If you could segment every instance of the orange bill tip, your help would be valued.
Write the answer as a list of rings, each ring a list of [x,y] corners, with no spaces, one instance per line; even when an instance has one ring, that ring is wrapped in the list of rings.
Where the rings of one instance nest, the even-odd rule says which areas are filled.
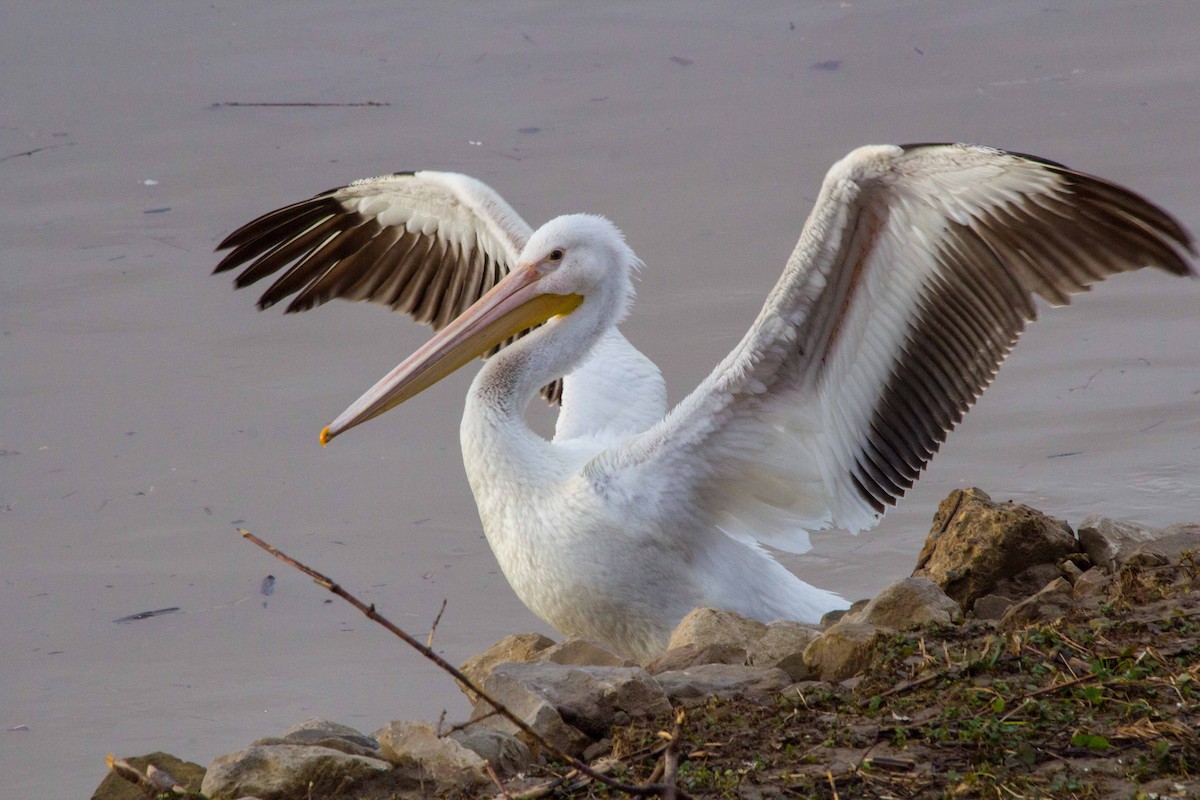
[[[319,436],[319,440],[322,447],[327,446],[330,436],[329,435],[330,427],[326,425],[321,431]]]

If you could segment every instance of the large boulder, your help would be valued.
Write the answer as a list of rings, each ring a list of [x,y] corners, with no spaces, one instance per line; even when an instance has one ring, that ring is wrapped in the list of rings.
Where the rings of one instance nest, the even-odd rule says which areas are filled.
[[[1074,534],[1068,525],[1027,506],[1011,503],[996,503],[983,491],[973,488],[953,491],[940,505],[912,576],[931,579],[962,608],[971,608],[977,598],[993,593],[999,582],[1015,576],[1036,564],[1057,564],[1077,549]]]
[[[201,792],[214,800],[251,795],[266,800],[286,800],[296,797],[319,796],[345,790],[360,782],[389,771],[392,765],[380,759],[348,754],[327,747],[285,744],[250,747],[246,750],[218,757],[209,766],[201,786]]]

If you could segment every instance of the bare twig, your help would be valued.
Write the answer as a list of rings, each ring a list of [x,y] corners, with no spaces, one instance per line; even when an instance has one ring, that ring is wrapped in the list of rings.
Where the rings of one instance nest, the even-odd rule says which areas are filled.
[[[833,800],[840,800],[833,774],[828,768],[826,771],[827,778],[831,789]]]
[[[513,800],[512,796],[503,784],[490,762],[485,761],[485,769],[488,775],[500,792],[502,797],[508,800]]]
[[[447,606],[448,600],[444,598],[440,608],[432,623],[427,639],[426,644],[427,647],[432,647],[434,636],[438,625]]]
[[[682,725],[685,718],[685,711],[681,708],[677,712],[667,747],[663,755],[663,775],[662,780],[665,790],[662,794],[663,800],[677,800],[679,794],[677,782],[677,773],[679,762],[679,744],[682,733]]]
[[[309,576],[318,584],[348,602],[370,619],[391,632],[464,685],[545,750],[580,773],[617,791],[636,796],[669,796],[675,798],[686,798],[685,794],[672,787],[660,784],[633,785],[613,779],[563,751],[547,740],[528,724],[480,688],[467,676],[432,650],[377,612],[373,604],[367,605],[327,576],[288,556],[246,530],[239,528],[239,533],[245,538],[287,564]]]

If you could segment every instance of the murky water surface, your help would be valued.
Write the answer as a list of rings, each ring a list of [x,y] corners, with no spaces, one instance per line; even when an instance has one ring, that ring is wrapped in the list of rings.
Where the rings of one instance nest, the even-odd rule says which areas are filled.
[[[81,796],[104,774],[103,754],[168,750],[202,762],[315,714],[371,730],[392,718],[465,714],[452,682],[341,603],[238,538],[239,524],[326,571],[416,633],[426,630],[444,597],[449,602],[436,645],[454,662],[512,631],[546,630],[510,593],[482,538],[457,451],[457,421],[469,375],[461,375],[322,451],[318,430],[426,337],[425,331],[372,305],[336,304],[299,316],[255,312],[253,296],[209,275],[216,241],[253,215],[359,177],[419,166],[464,171],[495,185],[535,225],[558,213],[588,210],[612,217],[648,265],[627,335],[662,365],[677,400],[739,339],[783,265],[825,169],[856,144],[967,139],[1039,154],[1130,184],[1199,230],[1200,16],[1191,2],[892,3],[882,2],[551,6],[516,2],[465,7],[283,3],[5,3],[0,21],[0,575],[0,774],[11,797]],[[937,502],[950,488],[974,484],[1076,521],[1093,511],[1159,523],[1200,519],[1200,285],[1144,273],[1115,280],[1037,324],[914,491],[872,535],[816,537],[817,551],[787,563],[812,582],[861,597],[909,571]],[[117,625],[132,614],[179,609]]]

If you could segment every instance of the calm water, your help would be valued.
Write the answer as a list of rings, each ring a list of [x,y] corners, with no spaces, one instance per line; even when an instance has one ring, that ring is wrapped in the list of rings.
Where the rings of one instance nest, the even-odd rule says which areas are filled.
[[[465,713],[453,684],[341,603],[238,539],[237,523],[326,571],[418,633],[448,598],[437,646],[455,662],[513,631],[546,630],[511,594],[483,541],[457,453],[457,421],[469,375],[461,375],[322,451],[316,432],[425,338],[425,331],[376,307],[339,304],[298,316],[253,311],[254,296],[210,275],[214,244],[256,214],[355,178],[419,166],[466,171],[494,185],[535,225],[563,211],[595,211],[614,218],[648,266],[627,335],[662,365],[678,399],[739,339],[781,269],[826,168],[855,144],[966,139],[1039,154],[1132,185],[1199,230],[1200,16],[1193,3],[1172,3],[811,3],[729,7],[678,3],[556,7],[515,2],[459,9],[283,4],[5,3],[0,13],[0,601],[0,773],[11,796],[81,796],[104,775],[104,754],[169,750],[202,762],[315,714],[371,730],[391,719]],[[1077,521],[1092,511],[1158,523],[1200,519],[1200,285],[1144,273],[1113,281],[1036,325],[916,489],[873,535],[816,537],[817,552],[788,563],[812,582],[861,597],[909,571],[937,502],[950,488],[972,484]],[[368,101],[383,107],[263,107],[229,103]],[[174,606],[179,612],[121,625],[116,618]],[[258,591],[268,573],[278,578],[269,598]]]

